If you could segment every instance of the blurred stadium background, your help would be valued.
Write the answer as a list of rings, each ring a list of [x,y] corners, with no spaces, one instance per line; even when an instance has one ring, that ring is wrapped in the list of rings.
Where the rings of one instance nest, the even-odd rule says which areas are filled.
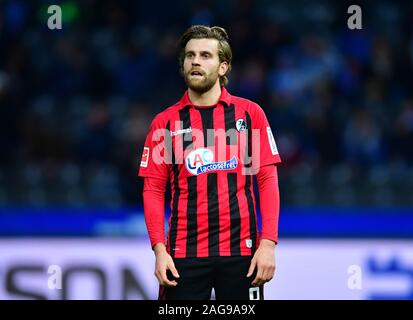
[[[43,1],[3,0],[0,6],[0,299],[46,298],[51,299],[155,299],[157,287],[153,272],[154,260],[146,234],[142,209],[142,181],[136,177],[143,143],[153,116],[180,98],[186,88],[179,74],[176,42],[180,34],[191,24],[221,25],[229,32],[234,58],[229,87],[231,93],[254,100],[263,107],[272,126],[283,162],[279,170],[281,199],[280,242],[277,248],[277,276],[267,287],[266,299],[413,299],[413,3],[406,1],[372,1],[362,4],[363,30],[347,29],[349,2],[264,0],[220,1],[137,1],[91,0]],[[63,29],[47,29],[48,5],[60,4],[63,14]],[[57,288],[59,271],[62,276],[62,289]]]

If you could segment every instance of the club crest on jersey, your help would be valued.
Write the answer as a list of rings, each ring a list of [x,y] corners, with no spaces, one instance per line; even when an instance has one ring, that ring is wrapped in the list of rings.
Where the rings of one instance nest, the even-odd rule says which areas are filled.
[[[246,130],[247,128],[247,124],[245,120],[243,119],[238,119],[236,122],[236,129],[240,132],[242,132]]]
[[[187,155],[185,160],[185,164],[188,171],[193,175],[197,175],[211,171],[222,170],[232,170],[236,168],[238,164],[237,158],[235,156],[229,160],[220,162],[214,162],[214,154],[211,150],[204,148],[200,148],[195,150],[194,150]]]

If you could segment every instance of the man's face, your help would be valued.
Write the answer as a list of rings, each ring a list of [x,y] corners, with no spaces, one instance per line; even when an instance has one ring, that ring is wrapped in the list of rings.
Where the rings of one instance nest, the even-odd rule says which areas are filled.
[[[218,55],[218,40],[214,39],[191,39],[187,44],[185,48],[185,57],[183,67],[185,82],[190,89],[198,93],[204,93],[210,90],[218,80],[219,76],[224,75],[227,69],[227,62],[220,63]]]

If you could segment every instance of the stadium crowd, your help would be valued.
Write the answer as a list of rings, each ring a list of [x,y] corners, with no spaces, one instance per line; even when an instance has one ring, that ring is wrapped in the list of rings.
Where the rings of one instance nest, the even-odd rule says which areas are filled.
[[[163,1],[161,10],[157,1],[74,0],[56,1],[63,9],[63,26],[61,30],[48,30],[47,1],[4,0],[0,4],[0,205],[133,206],[141,201],[141,185],[137,173],[143,143],[153,115],[179,100],[186,88],[179,73],[177,43],[179,35],[191,24],[221,25],[228,30],[234,57],[228,89],[232,94],[252,99],[263,107],[271,124],[283,162],[279,171],[282,206],[322,205],[353,206],[363,205],[390,206],[413,205],[413,100],[411,76],[413,72],[413,6],[403,1],[372,2],[363,6],[363,30],[347,29],[347,7],[330,1],[251,1]]]

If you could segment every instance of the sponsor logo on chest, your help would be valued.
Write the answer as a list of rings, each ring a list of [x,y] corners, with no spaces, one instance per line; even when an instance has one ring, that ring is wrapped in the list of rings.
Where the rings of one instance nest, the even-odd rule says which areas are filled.
[[[214,155],[213,151],[205,148],[199,148],[194,150],[187,155],[185,159],[185,165],[188,171],[193,175],[197,175],[211,171],[230,170],[237,168],[238,164],[237,157],[233,156],[230,160],[219,162],[214,162]]]

